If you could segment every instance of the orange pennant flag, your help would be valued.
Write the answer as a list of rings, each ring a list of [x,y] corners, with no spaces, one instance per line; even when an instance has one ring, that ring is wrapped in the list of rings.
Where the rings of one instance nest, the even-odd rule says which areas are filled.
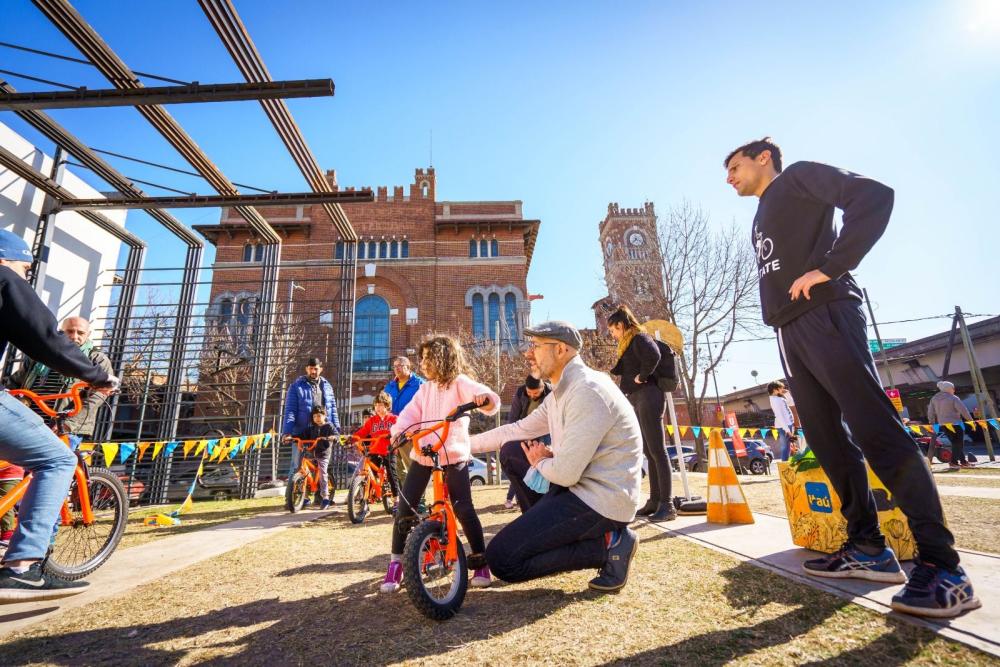
[[[136,461],[141,461],[146,451],[149,447],[151,443],[149,442],[139,442],[138,445],[139,455]]]
[[[680,435],[682,438],[686,436],[688,429],[688,427],[683,425],[679,427],[680,431]]]
[[[923,425],[925,432],[929,434],[933,434],[934,430],[932,425]]]

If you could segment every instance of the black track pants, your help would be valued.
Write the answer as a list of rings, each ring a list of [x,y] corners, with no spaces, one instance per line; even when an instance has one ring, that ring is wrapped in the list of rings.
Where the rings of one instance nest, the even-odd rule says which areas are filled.
[[[859,301],[837,300],[814,308],[778,329],[778,337],[782,358],[808,442],[840,498],[850,539],[856,544],[881,547],[886,543],[878,525],[876,504],[867,479],[865,459],[892,495],[891,500],[906,514],[922,560],[952,569],[960,562],[951,533],[944,524],[941,503],[930,472],[914,440],[905,429],[897,412],[883,391],[868,345],[866,320]]]

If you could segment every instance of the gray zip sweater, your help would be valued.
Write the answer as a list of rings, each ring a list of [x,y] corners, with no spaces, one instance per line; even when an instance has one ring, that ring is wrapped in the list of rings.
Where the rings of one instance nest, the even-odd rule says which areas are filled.
[[[566,487],[597,513],[614,521],[630,522],[634,519],[640,496],[642,443],[638,420],[627,398],[607,375],[591,369],[577,356],[566,365],[559,381],[538,408],[522,420],[473,436],[471,440],[472,453],[498,450],[504,442],[529,440],[551,433],[553,457],[541,460],[535,467],[551,483]]]
[[[963,420],[971,421],[972,417],[965,405],[957,396],[947,392],[939,392],[932,397],[929,403],[928,410],[928,421],[931,423],[957,423]]]

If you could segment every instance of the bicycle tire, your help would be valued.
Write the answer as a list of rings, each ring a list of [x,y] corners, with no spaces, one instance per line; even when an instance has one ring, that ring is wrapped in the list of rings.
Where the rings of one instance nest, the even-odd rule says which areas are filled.
[[[450,568],[446,568],[453,578],[445,595],[436,597],[428,590],[424,580],[425,547],[430,545],[431,541],[440,539],[443,529],[440,521],[424,521],[413,529],[407,537],[403,555],[403,575],[404,587],[411,601],[420,612],[432,620],[441,621],[449,619],[458,613],[464,601],[468,586],[468,570],[465,553],[461,540],[457,543],[458,561]]]
[[[391,515],[393,512],[393,502],[394,497],[392,494],[391,487],[388,482],[384,482],[382,490],[382,498],[381,498],[383,507],[386,513]]]
[[[300,472],[296,472],[286,485],[286,509],[291,513],[296,513],[304,508],[308,492],[305,478]]]
[[[75,476],[69,490],[69,505],[73,520],[72,526],[59,525],[54,543],[44,563],[44,569],[47,573],[65,580],[78,580],[93,572],[106,562],[118,545],[126,528],[128,516],[128,501],[124,485],[110,470],[92,467],[89,471],[88,490],[91,506],[97,519],[92,525],[85,525],[80,515],[79,490]]]
[[[365,479],[357,475],[351,482],[349,488],[347,502],[348,515],[352,523],[359,524],[363,522],[367,516],[370,510],[368,499],[368,491]]]

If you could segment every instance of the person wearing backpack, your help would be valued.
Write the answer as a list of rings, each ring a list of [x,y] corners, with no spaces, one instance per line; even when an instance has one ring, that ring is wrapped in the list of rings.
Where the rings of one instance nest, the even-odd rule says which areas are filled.
[[[629,307],[623,305],[608,317],[608,330],[617,342],[618,360],[611,373],[620,377],[620,389],[626,396],[636,412],[642,435],[644,453],[648,462],[648,474],[650,486],[650,496],[646,504],[636,512],[656,522],[675,520],[677,515],[672,500],[672,470],[666,454],[663,418],[665,407],[665,394],[658,384],[656,371],[660,365],[662,356],[658,343],[652,336],[643,332],[637,319]]]

